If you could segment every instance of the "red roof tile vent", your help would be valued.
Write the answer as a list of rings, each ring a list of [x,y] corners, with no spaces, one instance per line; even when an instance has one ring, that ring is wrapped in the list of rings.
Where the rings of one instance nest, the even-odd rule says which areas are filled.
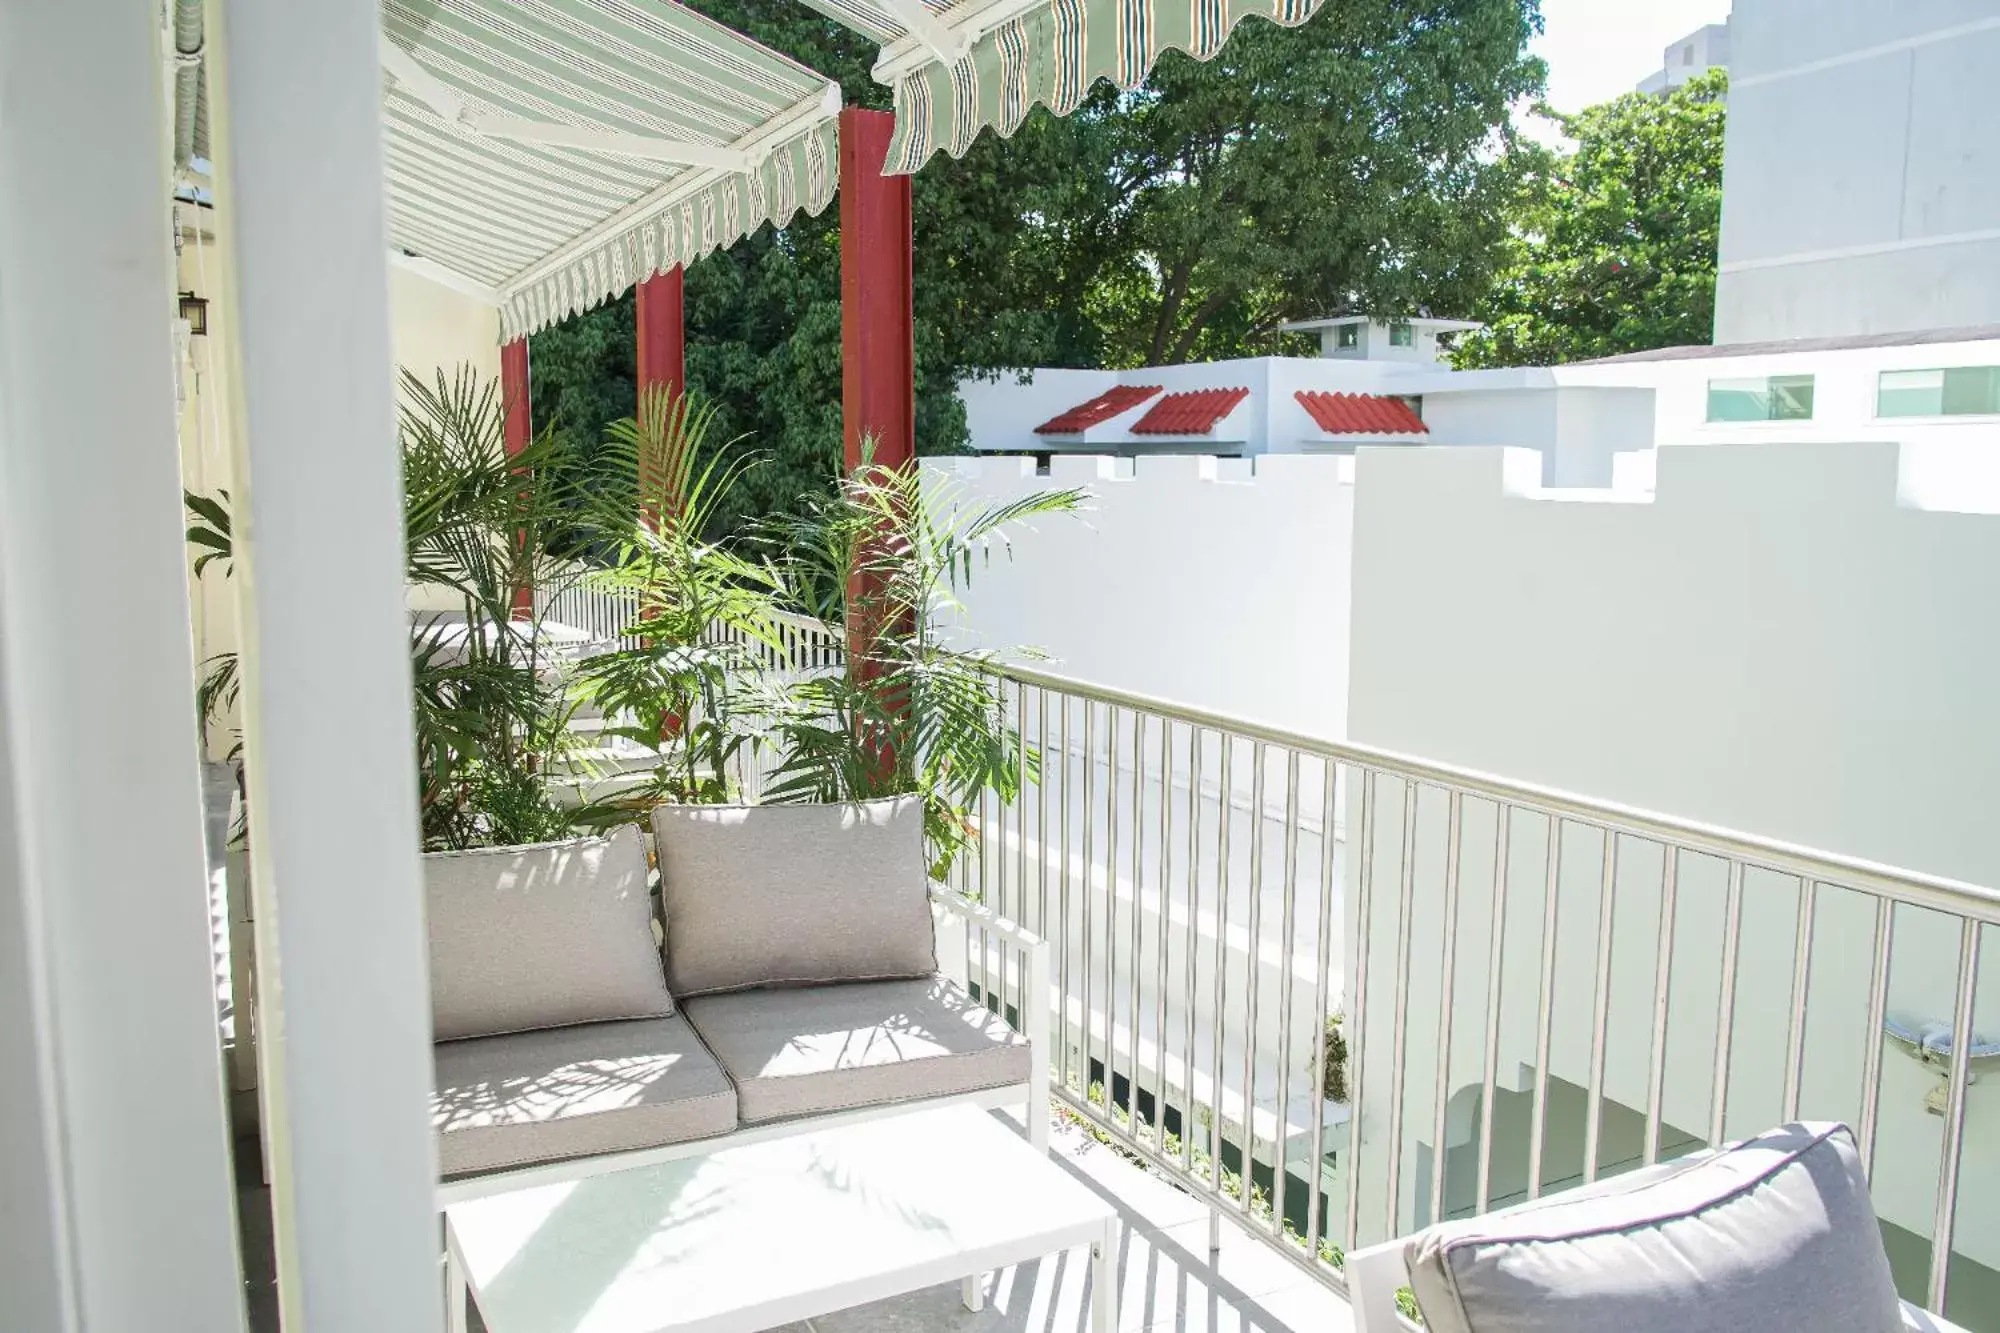
[[[1250,394],[1248,388],[1215,388],[1170,394],[1163,398],[1132,426],[1135,434],[1197,435],[1209,433]]]
[[[1415,411],[1401,399],[1379,395],[1335,393],[1300,390],[1294,396],[1321,429],[1329,434],[1428,434],[1427,428]]]
[[[1118,385],[1054,417],[1034,429],[1036,434],[1067,434],[1078,433],[1109,420],[1141,404],[1162,391],[1162,386]]]

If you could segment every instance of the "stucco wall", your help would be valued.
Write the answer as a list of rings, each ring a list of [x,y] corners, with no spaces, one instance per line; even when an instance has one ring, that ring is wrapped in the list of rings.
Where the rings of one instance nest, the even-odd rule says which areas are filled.
[[[991,502],[1054,486],[1081,485],[1092,491],[1090,512],[1080,518],[1046,518],[980,567],[961,596],[978,642],[991,647],[1031,646],[1049,653],[1048,670],[1253,717],[1319,737],[1345,735],[1349,556],[1353,507],[1353,459],[1288,455],[1244,460],[1180,457],[1125,459],[1060,457],[1048,476],[1034,476],[1032,461],[1016,458],[929,460],[924,466],[975,501]]]
[[[1991,452],[1974,447],[1822,443],[1659,450],[1657,491],[1560,504],[1538,489],[1534,455],[1496,450],[1363,451],[1357,465],[1350,714],[1353,739],[1771,837],[1989,884],[2000,881],[1991,799],[2000,788],[2000,699],[1990,680],[2000,641],[2000,525]],[[1797,882],[1753,873],[1746,880],[1728,1131],[1746,1133],[1778,1119],[1797,912]],[[1873,910],[1855,895],[1825,889],[1817,911],[1802,1110],[1811,1117],[1856,1118]],[[1705,1133],[1715,1044],[1723,891],[1719,865],[1689,858],[1682,866],[1664,1097],[1667,1122]],[[1626,842],[1617,875],[1607,1095],[1629,1107],[1645,1104],[1661,878],[1658,849]],[[1602,849],[1597,835],[1574,828],[1564,844],[1551,1074],[1581,1084],[1587,1076]],[[1884,1217],[1922,1235],[1929,1232],[1941,1125],[1921,1104],[1938,1080],[1891,1046],[1884,1055],[1876,1198]],[[1533,1065],[1545,824],[1518,818],[1510,847],[1501,1036],[1503,1086],[1519,1086]],[[1908,1022],[1950,1020],[1958,928],[1935,913],[1898,909],[1889,1012]],[[1411,1071],[1412,1139],[1429,1140],[1441,944],[1439,855],[1420,851],[1409,1031],[1429,1046]],[[1484,996],[1493,844],[1492,811],[1467,808],[1457,994]],[[1984,1080],[1971,1089],[1965,1180],[2000,1180],[2000,1091]],[[1982,1188],[1961,1196],[1957,1247],[1983,1264],[2000,1262],[2000,1200]],[[1453,1030],[1449,1088],[1459,1097],[1482,1068],[1484,1026],[1462,1017]],[[1977,1031],[2000,1033],[2000,931],[1987,930]],[[1364,1088],[1386,1089],[1382,1038],[1373,1018]],[[1371,924],[1371,958],[1388,959],[1396,920],[1379,913]],[[1423,848],[1436,843],[1441,810],[1420,806]],[[1363,1124],[1381,1127],[1387,1115],[1370,1091]],[[1394,997],[1371,986],[1373,1013]]]
[[[499,373],[500,322],[497,307],[392,263],[389,270],[393,346],[398,365],[430,381],[440,369],[453,376],[461,365],[468,365],[484,380],[497,380]]]

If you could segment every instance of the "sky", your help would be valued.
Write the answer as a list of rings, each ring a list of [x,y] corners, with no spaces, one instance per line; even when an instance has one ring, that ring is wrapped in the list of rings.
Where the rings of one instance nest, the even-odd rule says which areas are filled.
[[[1573,111],[1633,90],[1645,77],[1661,68],[1666,46],[1706,24],[1724,21],[1730,11],[1730,0],[1541,0],[1546,31],[1531,48],[1549,65],[1547,101],[1560,110]],[[1552,141],[1558,136],[1548,123],[1523,117],[1523,123],[1539,138]]]

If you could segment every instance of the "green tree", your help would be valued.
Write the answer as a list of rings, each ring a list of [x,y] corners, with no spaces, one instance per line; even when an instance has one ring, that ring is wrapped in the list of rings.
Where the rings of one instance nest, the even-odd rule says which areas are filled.
[[[1508,106],[1541,90],[1543,69],[1525,47],[1540,25],[1539,0],[1340,0],[1295,30],[1248,21],[1209,64],[1170,52],[1131,94],[1101,84],[1070,118],[1036,110],[1010,139],[983,133],[961,160],[939,154],[913,178],[917,434],[920,453],[957,452],[966,439],[957,381],[1028,366],[1107,366],[1267,353],[1281,346],[1274,328],[1283,319],[1356,309],[1458,313],[1484,292],[1507,244],[1506,206],[1514,198],[1523,150],[1508,130]],[[730,532],[762,513],[796,512],[837,473],[841,454],[838,207],[767,229],[690,267],[686,284],[689,387],[717,405],[713,436],[764,456],[765,465],[739,474],[713,520]],[[634,349],[630,295],[534,337],[535,416],[588,461],[609,422],[634,412]],[[850,105],[887,108],[888,92],[869,77],[875,46],[791,0],[693,0],[695,7],[839,81]]]
[[[1488,299],[1473,312],[1491,327],[1460,342],[1453,361],[1461,368],[1553,364],[1664,347],[1708,343],[1712,335],[1722,177],[1726,74],[1718,70],[1691,81],[1664,98],[1634,93],[1557,120],[1577,145],[1573,153],[1551,155],[1523,188],[1522,224],[1512,243],[1513,254]]]

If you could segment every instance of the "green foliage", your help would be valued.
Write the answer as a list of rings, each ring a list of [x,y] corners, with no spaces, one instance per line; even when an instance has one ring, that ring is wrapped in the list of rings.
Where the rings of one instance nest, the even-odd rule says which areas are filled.
[[[1509,104],[1540,91],[1544,70],[1525,48],[1540,26],[1539,0],[1342,0],[1295,30],[1249,21],[1207,65],[1171,52],[1131,95],[1101,84],[1068,119],[1036,109],[1010,140],[983,133],[961,161],[939,154],[912,178],[917,436],[919,453],[956,453],[966,441],[957,380],[1028,366],[1114,366],[1282,351],[1278,321],[1352,309],[1459,314],[1483,293],[1506,245],[1505,217],[1526,152],[1506,128]],[[715,403],[717,439],[754,438],[764,464],[734,473],[711,518],[717,531],[742,531],[755,516],[798,511],[841,470],[840,272],[837,206],[775,232],[769,228],[690,267],[685,282],[688,387]],[[536,426],[566,438],[579,465],[591,466],[609,423],[636,411],[631,295],[534,336],[531,359]],[[869,77],[875,45],[792,0],[694,0],[694,7],[840,81],[849,105],[887,108],[889,92]]]
[[[776,570],[738,555],[733,542],[703,537],[733,478],[753,464],[731,461],[708,441],[716,409],[689,394],[676,398],[661,389],[648,392],[637,416],[610,425],[605,447],[620,469],[637,479],[637,506],[607,568],[591,577],[594,586],[636,594],[641,615],[630,631],[640,644],[588,658],[577,670],[577,697],[609,720],[602,734],[623,738],[660,756],[644,784],[585,813],[593,823],[624,822],[658,802],[711,803],[731,799],[727,776],[740,752],[755,740],[767,698],[746,643],[778,644],[775,622]]]
[[[1342,1030],[1343,1015],[1336,1013],[1327,1016],[1324,1023],[1324,1056],[1319,1068],[1319,1084],[1323,1099],[1330,1102],[1345,1103],[1349,1100],[1349,1044]]]
[[[917,471],[877,466],[867,459],[829,492],[809,494],[798,514],[778,514],[761,526],[761,537],[782,555],[788,594],[802,613],[836,629],[848,647],[841,669],[800,678],[778,704],[775,721],[783,753],[765,798],[777,802],[857,801],[904,793],[925,794],[927,832],[938,877],[974,835],[970,811],[986,788],[1011,801],[1035,774],[1038,756],[1007,722],[992,671],[993,655],[945,643],[939,628],[959,609],[955,594],[995,549],[1005,549],[1010,530],[1038,517],[1080,509],[1085,493],[1075,489],[1038,492],[992,507],[969,504],[959,490]]]
[[[1559,120],[1578,146],[1570,155],[1549,155],[1523,188],[1520,226],[1511,257],[1487,301],[1473,311],[1491,327],[1460,342],[1453,359],[1458,368],[1553,364],[1676,345],[1705,344],[1711,340],[1721,196],[1726,74],[1718,70],[1691,81],[1663,98],[1633,93]]]

